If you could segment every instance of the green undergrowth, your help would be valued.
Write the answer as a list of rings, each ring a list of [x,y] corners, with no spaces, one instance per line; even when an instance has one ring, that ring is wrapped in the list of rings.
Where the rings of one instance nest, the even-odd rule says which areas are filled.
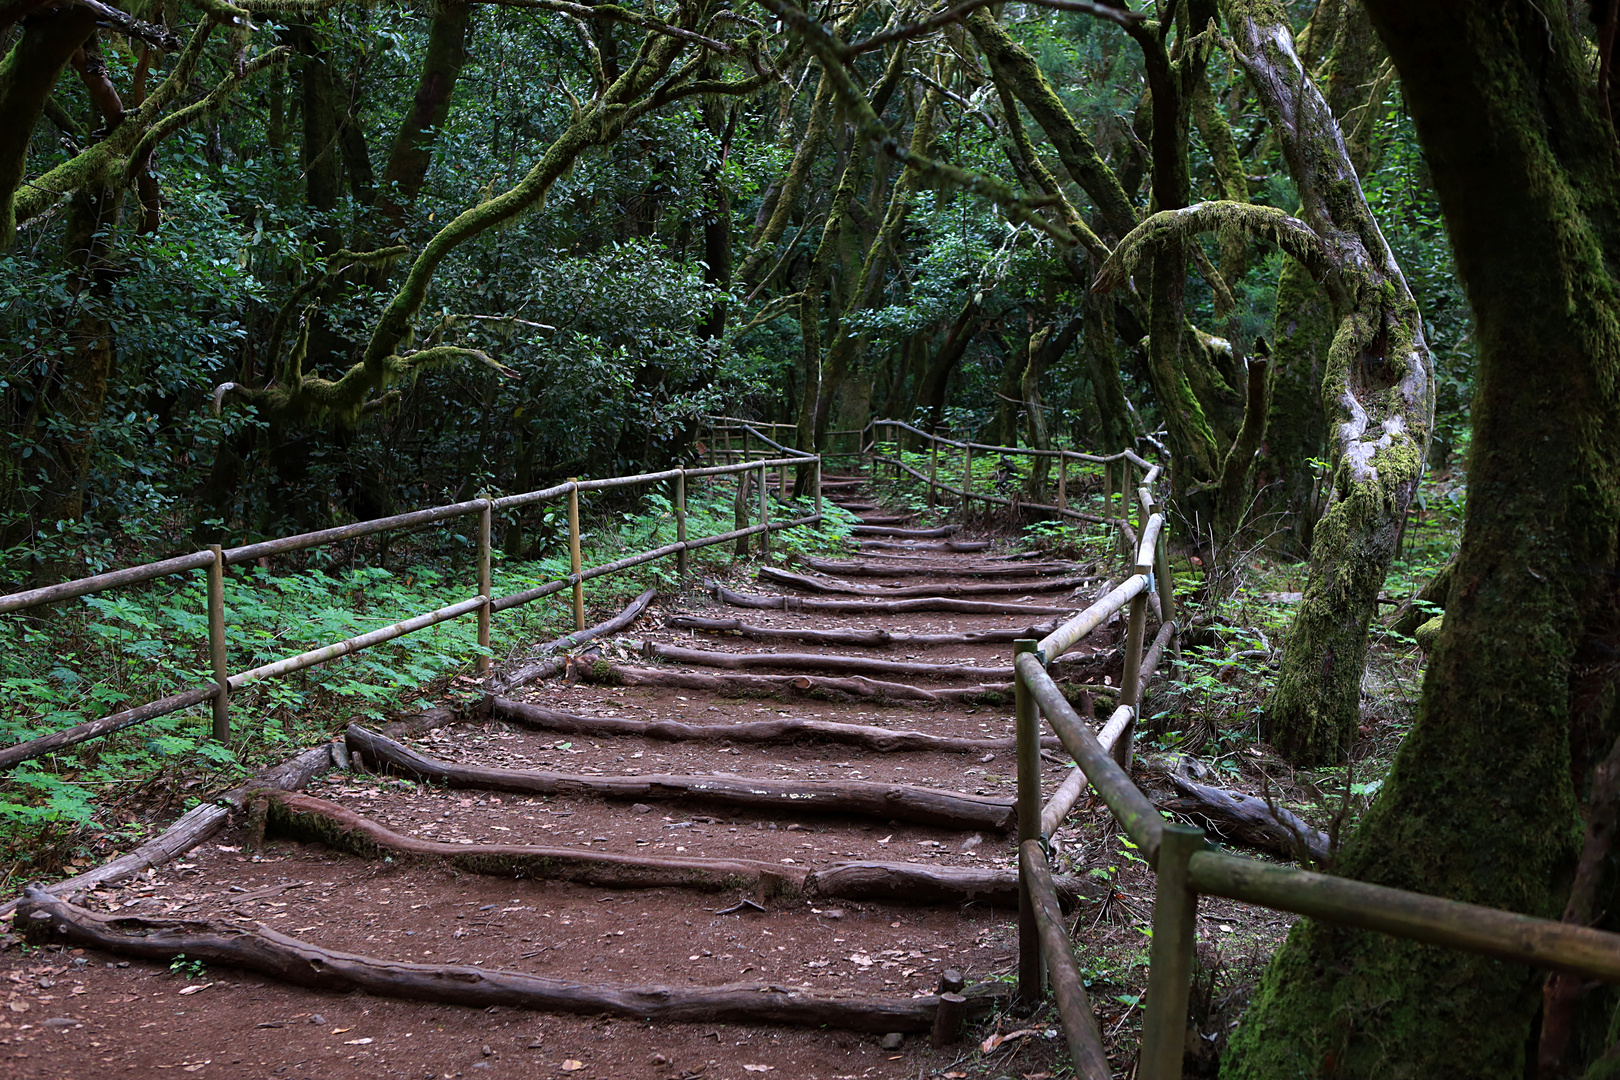
[[[0,779],[0,882],[46,872],[142,838],[176,810],[326,737],[352,719],[373,721],[473,695],[477,616],[469,614],[288,676],[251,682],[232,697],[230,744],[208,739],[212,709],[207,703],[25,763]],[[211,681],[204,576],[197,572],[0,618],[0,746],[20,742]],[[239,672],[407,619],[476,595],[475,520],[470,516],[395,544],[385,565],[375,550],[323,548],[265,566],[231,567],[224,583],[229,670]],[[582,560],[587,568],[676,540],[675,510],[664,493],[654,491],[634,504],[582,501]],[[571,595],[567,589],[492,618],[491,649],[498,661],[573,629]],[[674,592],[682,587],[673,556],[584,584],[588,622],[607,617],[648,586]],[[498,598],[556,580],[570,572],[565,520],[536,560],[503,559],[497,534],[492,560],[493,592]],[[688,494],[687,535],[692,540],[734,529],[735,484],[726,479],[711,486],[694,485]],[[772,534],[774,550],[830,554],[842,550],[854,516],[827,503],[823,528],[801,527]],[[735,545],[728,541],[690,552],[690,572],[698,577],[731,564]],[[772,505],[773,520],[812,513],[809,499],[792,506]],[[749,502],[749,522],[758,522],[757,486]]]

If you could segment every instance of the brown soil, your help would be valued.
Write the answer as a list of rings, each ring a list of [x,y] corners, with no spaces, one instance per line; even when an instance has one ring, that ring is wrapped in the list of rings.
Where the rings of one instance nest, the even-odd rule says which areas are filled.
[[[896,1050],[882,1049],[878,1036],[729,1024],[660,1025],[312,992],[228,969],[190,970],[74,950],[28,948],[0,953],[0,1075],[19,1077],[634,1077],[695,1079],[1040,1076],[1060,1071],[1067,1056],[1050,1014],[993,1016],[956,1046],[931,1050],[926,1037],[907,1036]],[[139,882],[79,898],[95,910],[253,921],[324,946],[386,959],[485,965],[586,982],[680,986],[754,982],[877,998],[931,994],[945,968],[960,970],[970,983],[1009,978],[1015,966],[1016,914],[975,903],[946,909],[890,904],[774,900],[764,912],[720,914],[741,896],[673,889],[613,891],[553,882],[500,880],[431,866],[372,861],[272,836],[257,853],[241,826]],[[625,854],[759,859],[814,870],[857,859],[1006,867],[1015,865],[1014,836],[804,814],[759,813],[687,803],[628,804],[565,796],[531,797],[438,789],[384,777],[333,773],[310,790],[406,835],[447,842],[561,845]],[[595,774],[727,772],[757,777],[880,780],[1011,798],[1014,787],[1014,754],[870,753],[829,745],[760,746],[555,736],[488,721],[439,729],[411,742],[425,755],[486,765]],[[1112,879],[1114,894],[1074,916],[1103,1031],[1125,1066],[1145,969],[1151,878],[1121,848],[1105,810],[1086,801],[1054,840],[1078,871]],[[737,722],[783,715],[969,736],[1011,736],[1011,707],[888,707],[867,702],[710,698],[694,692],[550,682],[518,694],[546,707],[589,715]],[[1029,617],[904,615],[863,618],[752,611],[750,623],[936,632],[1028,625]],[[773,651],[760,642],[662,629],[665,614],[737,615],[696,593],[651,607],[628,636],[741,653]],[[1252,944],[1287,926],[1281,915],[1204,902],[1209,939]],[[1010,647],[964,645],[874,651],[880,655],[989,666],[1008,663]],[[1103,627],[1080,650],[1116,655],[1117,627]],[[986,1053],[976,1043],[996,1030],[1031,1032]],[[1047,792],[1061,781],[1067,761],[1051,754]],[[609,659],[635,660],[626,646],[601,643]],[[985,554],[931,553],[931,559],[983,561]],[[1061,601],[1085,607],[1096,588]],[[1228,967],[1254,949],[1228,948]]]

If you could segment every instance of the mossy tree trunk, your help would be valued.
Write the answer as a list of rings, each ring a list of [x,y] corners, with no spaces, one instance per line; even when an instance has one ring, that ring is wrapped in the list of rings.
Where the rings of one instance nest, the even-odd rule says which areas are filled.
[[[1267,705],[1266,737],[1294,764],[1337,762],[1355,738],[1370,620],[1396,547],[1399,526],[1417,489],[1433,417],[1432,363],[1415,302],[1361,191],[1357,174],[1333,113],[1295,54],[1286,11],[1268,0],[1226,0],[1222,8],[1242,62],[1266,111],[1300,195],[1300,216],[1320,241],[1325,262],[1323,280],[1338,320],[1322,388],[1323,407],[1329,419],[1331,483],[1324,512],[1316,527],[1303,600],[1288,633],[1278,683]]]
[[[1430,167],[1476,324],[1477,376],[1466,520],[1441,632],[1426,674],[1419,714],[1373,807],[1339,858],[1339,871],[1358,878],[1556,919],[1563,910],[1581,839],[1582,800],[1617,733],[1614,628],[1620,624],[1620,286],[1613,269],[1620,254],[1620,164],[1589,65],[1564,8],[1502,3],[1455,5],[1425,0],[1372,0],[1368,7],[1394,61]],[[1323,1075],[1518,1079],[1529,1075],[1544,972],[1303,921],[1276,957],[1234,1043],[1230,1075],[1244,1080]],[[1600,1010],[1587,1011],[1564,1059],[1541,1077],[1580,1075],[1608,1040]],[[1608,893],[1600,926],[1617,926]]]

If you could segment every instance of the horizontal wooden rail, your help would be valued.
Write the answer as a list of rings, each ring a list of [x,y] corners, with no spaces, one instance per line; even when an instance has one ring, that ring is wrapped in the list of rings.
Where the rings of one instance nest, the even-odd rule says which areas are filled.
[[[1238,857],[1214,851],[1200,851],[1190,861],[1190,884],[1197,891],[1345,925],[1533,966],[1563,971],[1611,984],[1620,984],[1620,934]]]
[[[1,614],[139,583],[165,576],[205,568],[214,562],[213,552],[204,551],[20,592],[0,597]]]
[[[792,520],[752,526],[693,540],[678,542],[583,571],[577,575],[571,575],[537,587],[494,600],[491,605],[494,612],[504,611],[569,588],[574,584],[630,568],[681,552],[694,550],[738,539],[819,522],[823,520],[822,515],[809,515]]]
[[[965,449],[981,450],[1001,454],[1022,455],[1034,457],[1062,457],[1067,459],[1101,464],[1127,460],[1147,471],[1157,468],[1127,448],[1113,455],[1096,455],[1067,450],[1042,450],[1034,448],[1000,446],[952,439],[928,433],[905,422],[896,420],[874,420],[871,425],[872,430],[883,426],[906,431],[933,443]]]
[[[1047,504],[1010,499],[956,487],[929,477],[901,460],[873,453],[873,460],[896,467],[942,491],[956,495],[965,500],[970,499],[1009,507],[1016,506],[1023,508],[1051,512],[1066,517],[1098,524],[1118,524],[1114,520],[1101,516]]]
[[[220,692],[217,686],[211,685],[180,692],[152,702],[67,728],[30,740],[0,749],[0,772],[23,762],[95,738],[101,737],[167,714],[211,700]]]
[[[252,681],[284,675],[324,663],[474,611],[490,602],[480,595],[400,622],[230,676],[226,682],[233,691]]]
[[[1148,578],[1141,574],[1135,574],[1038,642],[1037,648],[1049,663],[1060,656],[1121,610],[1148,586]]]

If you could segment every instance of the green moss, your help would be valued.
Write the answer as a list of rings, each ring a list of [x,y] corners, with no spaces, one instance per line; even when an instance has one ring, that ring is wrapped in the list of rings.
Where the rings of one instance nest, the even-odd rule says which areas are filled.
[[[1443,622],[1443,614],[1429,619],[1420,625],[1413,633],[1413,637],[1420,649],[1425,653],[1432,652],[1440,634]]]

